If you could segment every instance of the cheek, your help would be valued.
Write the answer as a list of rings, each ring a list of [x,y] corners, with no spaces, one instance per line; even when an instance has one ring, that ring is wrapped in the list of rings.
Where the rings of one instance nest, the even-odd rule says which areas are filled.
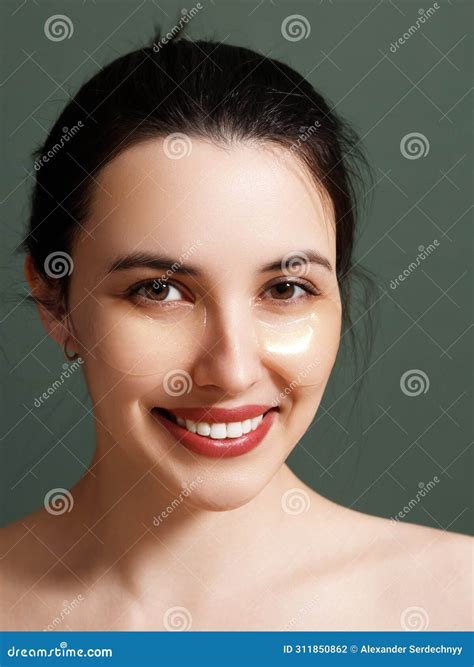
[[[158,405],[157,397],[184,397],[192,392],[192,368],[205,350],[204,343],[207,337],[214,341],[214,336],[208,336],[205,311],[199,308],[181,306],[158,316],[145,315],[134,306],[127,303],[112,306],[88,298],[74,309],[73,328],[81,348],[80,352],[85,361],[86,375],[93,399],[99,401],[112,394],[117,402],[136,400],[151,394]],[[298,387],[317,390],[324,389],[335,361],[340,339],[341,313],[340,300],[321,299],[316,305],[278,308],[278,312],[256,308],[253,313],[254,340],[260,362],[277,375],[280,383],[292,391]]]
[[[184,304],[156,314],[149,310],[153,314],[146,314],[135,306],[124,302],[119,304],[93,304],[90,300],[88,305],[80,306],[74,320],[75,335],[82,348],[82,354],[92,371],[94,367],[114,378],[122,376],[124,381],[132,388],[151,387],[159,391],[159,386],[172,397],[181,389],[181,394],[188,392],[188,386],[181,387],[182,383],[190,382],[188,370],[192,365],[200,348],[198,342],[201,338],[204,330],[205,316],[203,309]]]
[[[256,329],[260,347],[267,366],[273,370],[291,387],[324,387],[334,364],[339,345],[341,325],[341,308],[339,300],[326,299],[309,310],[302,309],[300,313],[285,314],[262,311],[258,313]]]
[[[84,364],[84,376],[96,416],[106,425],[108,430],[115,431],[118,423],[119,430],[129,426],[138,419],[142,418],[144,411],[140,398],[148,394],[159,394],[161,390],[161,385],[157,388],[152,376],[136,376],[126,375],[117,371],[104,363],[102,360],[89,358]]]

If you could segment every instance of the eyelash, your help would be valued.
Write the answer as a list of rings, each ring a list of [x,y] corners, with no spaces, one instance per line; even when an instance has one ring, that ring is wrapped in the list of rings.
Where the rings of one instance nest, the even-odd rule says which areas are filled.
[[[296,302],[319,296],[321,296],[321,292],[311,283],[307,281],[286,279],[281,279],[271,284],[265,289],[265,293],[274,288],[280,285],[289,285],[294,287],[298,287],[306,292],[304,296],[288,299],[272,299],[273,301],[280,302],[284,305],[290,305]]]
[[[306,294],[297,298],[285,299],[271,299],[274,301],[282,303],[284,305],[292,304],[299,301],[321,296],[321,292],[312,284],[306,281],[301,281],[285,279],[276,282],[268,286],[264,291],[264,293],[280,285],[289,285],[303,289]],[[181,291],[182,288],[170,281],[165,280],[161,281],[153,280],[143,281],[129,288],[126,293],[127,296],[143,303],[159,303],[163,308],[176,301],[161,301],[147,298],[137,293],[144,287],[156,288],[157,283],[165,287],[170,286]]]

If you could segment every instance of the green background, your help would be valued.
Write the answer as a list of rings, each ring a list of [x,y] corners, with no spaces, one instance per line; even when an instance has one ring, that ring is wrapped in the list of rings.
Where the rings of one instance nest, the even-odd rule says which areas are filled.
[[[368,365],[354,369],[350,347],[342,350],[316,418],[288,461],[298,475],[321,494],[360,511],[392,518],[436,475],[440,482],[405,516],[407,521],[470,534],[472,525],[472,405],[471,401],[472,357],[470,244],[472,140],[471,63],[472,3],[438,1],[439,9],[393,53],[389,48],[419,17],[420,4],[414,2],[240,1],[201,1],[204,8],[188,24],[187,35],[197,38],[226,39],[284,61],[304,74],[357,129],[374,171],[374,181],[363,193],[364,206],[355,257],[376,274],[374,316],[375,340]],[[2,370],[1,431],[1,521],[5,524],[41,506],[45,492],[54,487],[70,487],[82,475],[93,453],[94,437],[87,393],[79,370],[39,408],[33,403],[61,374],[65,362],[60,349],[45,336],[34,310],[25,300],[27,292],[22,273],[22,254],[17,251],[27,224],[30,193],[35,173],[31,156],[69,97],[102,65],[150,40],[158,24],[166,31],[173,27],[184,5],[169,1],[82,0],[49,2],[29,0],[10,2],[1,3],[2,176],[1,180],[2,284],[0,345]],[[69,38],[55,43],[45,37],[44,22],[55,13],[69,16],[75,29]],[[306,17],[311,29],[306,38],[290,42],[280,32],[283,20],[294,13]],[[423,158],[406,159],[399,144],[411,132],[423,133],[430,150]],[[402,391],[400,381],[405,371],[422,371],[430,381],[426,392],[412,397]],[[435,238],[439,245],[395,290],[389,285]],[[363,338],[368,315],[361,313],[355,332]]]

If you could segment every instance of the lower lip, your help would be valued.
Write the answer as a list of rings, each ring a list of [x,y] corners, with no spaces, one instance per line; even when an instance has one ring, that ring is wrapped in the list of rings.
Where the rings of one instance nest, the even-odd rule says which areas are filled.
[[[178,424],[173,422],[165,417],[157,410],[153,410],[153,416],[182,444],[191,451],[208,457],[217,458],[238,456],[246,453],[257,447],[265,437],[269,430],[276,416],[276,410],[273,409],[266,413],[258,427],[254,430],[237,438],[232,438],[221,440],[199,435],[191,432]]]

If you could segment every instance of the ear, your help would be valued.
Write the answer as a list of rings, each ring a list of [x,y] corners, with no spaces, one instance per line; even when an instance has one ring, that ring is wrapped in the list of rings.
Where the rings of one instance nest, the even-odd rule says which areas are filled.
[[[69,338],[72,343],[73,339],[68,329],[68,323],[60,288],[60,283],[54,279],[48,281],[38,272],[33,259],[29,252],[25,258],[24,267],[24,273],[31,291],[31,295],[36,302],[37,309],[42,323],[48,335],[63,348]],[[74,352],[71,345],[69,352]]]

